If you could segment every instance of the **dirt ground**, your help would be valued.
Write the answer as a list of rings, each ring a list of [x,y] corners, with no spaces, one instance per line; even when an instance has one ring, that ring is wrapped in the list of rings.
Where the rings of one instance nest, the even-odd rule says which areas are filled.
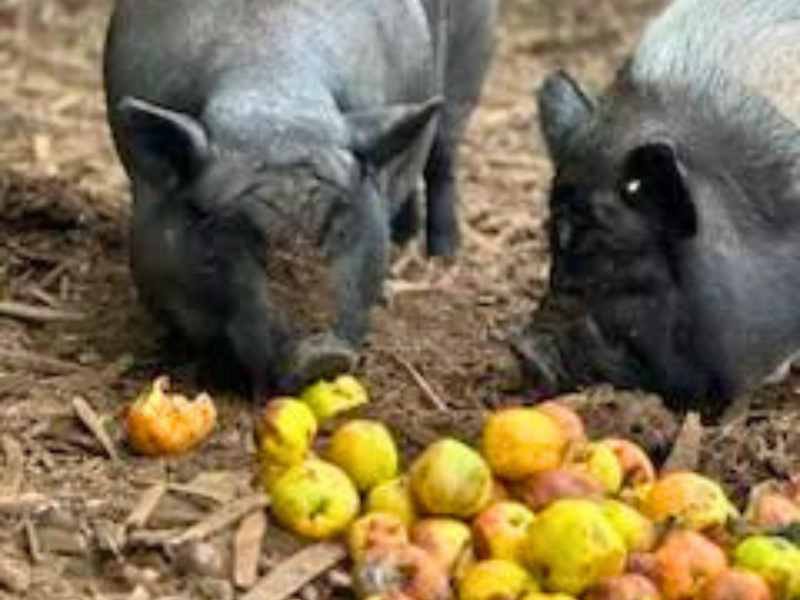
[[[256,406],[231,392],[213,388],[220,414],[217,431],[201,449],[179,459],[155,460],[138,457],[126,448],[119,426],[120,409],[157,374],[167,372],[182,391],[194,392],[210,384],[192,357],[164,340],[163,332],[139,306],[127,271],[125,237],[129,198],[126,183],[109,143],[99,82],[99,57],[110,0],[0,0],[0,299],[38,308],[34,315],[0,318],[0,600],[22,598],[74,599],[233,598],[240,593],[230,583],[230,557],[235,525],[225,526],[201,543],[165,548],[160,542],[256,490],[252,418]],[[376,311],[373,330],[359,370],[375,402],[364,412],[385,419],[410,452],[443,433],[473,440],[484,409],[525,399],[511,390],[503,336],[532,310],[544,290],[548,266],[543,228],[549,167],[536,131],[532,91],[548,70],[563,65],[598,87],[606,80],[659,2],[648,0],[504,0],[498,51],[484,99],[468,133],[459,177],[464,201],[465,248],[446,286],[429,289],[426,270],[411,248],[394,263],[393,302]],[[796,472],[800,466],[800,409],[796,376],[787,383],[757,392],[750,409],[725,425],[710,425],[702,431],[700,469],[722,480],[740,501],[754,482]],[[599,387],[588,391],[579,406],[595,434],[627,435],[645,444],[657,459],[668,454],[683,416],[666,412],[657,398]],[[301,545],[269,523],[258,574],[265,575]],[[349,597],[339,569],[306,584],[295,596],[304,600]],[[163,484],[169,487],[144,527],[125,524],[144,491]],[[114,461],[77,415],[86,402],[110,436],[119,458]],[[408,364],[430,385],[432,395],[415,381]],[[445,402],[446,410],[435,407],[431,395]]]

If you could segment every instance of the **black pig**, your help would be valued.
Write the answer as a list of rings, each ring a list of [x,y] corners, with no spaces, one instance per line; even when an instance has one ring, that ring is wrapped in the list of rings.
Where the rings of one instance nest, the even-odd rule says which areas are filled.
[[[132,183],[131,268],[143,301],[201,350],[233,357],[249,376],[255,395],[273,388],[292,390],[313,379],[349,369],[368,327],[370,307],[379,299],[386,271],[389,240],[405,241],[417,230],[416,196],[425,181],[427,250],[430,255],[452,255],[459,244],[453,171],[456,147],[477,100],[491,54],[495,0],[420,0],[118,0],[110,23],[105,50],[104,73],[109,119],[117,150]],[[279,251],[297,259],[300,245],[312,254],[301,272],[323,266],[331,289],[297,289],[308,298],[328,298],[333,306],[329,321],[316,331],[290,315],[295,306],[270,292],[271,264]]]
[[[608,89],[595,99],[562,71],[549,75],[538,94],[540,124],[555,169],[550,198],[549,238],[552,257],[549,292],[529,325],[515,335],[512,344],[528,375],[551,394],[600,381],[657,392],[675,403],[699,402],[718,407],[782,369],[800,350],[800,22],[800,3],[795,0],[675,0],[649,28]]]

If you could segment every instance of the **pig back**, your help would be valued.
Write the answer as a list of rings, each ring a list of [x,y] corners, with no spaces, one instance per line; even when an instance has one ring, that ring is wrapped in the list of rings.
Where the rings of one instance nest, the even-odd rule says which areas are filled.
[[[796,0],[676,0],[646,31],[633,57],[632,73],[635,80],[647,83],[664,82],[712,88],[720,77],[732,78],[752,92],[764,96],[787,118],[796,124],[800,124],[800,3]]]

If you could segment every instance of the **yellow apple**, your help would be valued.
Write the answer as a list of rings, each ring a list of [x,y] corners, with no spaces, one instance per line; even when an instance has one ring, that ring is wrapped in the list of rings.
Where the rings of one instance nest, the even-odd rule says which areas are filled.
[[[398,468],[398,452],[391,434],[383,424],[376,421],[366,420],[352,420],[336,429],[330,440],[327,452],[327,458],[346,472],[354,482],[360,491],[367,491],[379,484],[392,479],[396,476]]]
[[[314,539],[325,539],[336,535],[346,530],[358,513],[360,505],[358,493],[348,476],[338,467],[318,459],[309,459],[302,463],[289,468],[273,485],[271,494],[272,502],[272,512],[280,524],[303,536]]]
[[[473,516],[485,507],[490,500],[492,492],[492,476],[488,466],[482,457],[472,448],[454,439],[446,438],[436,442],[423,451],[414,462],[409,471],[412,490],[419,507],[429,514],[467,518]]]

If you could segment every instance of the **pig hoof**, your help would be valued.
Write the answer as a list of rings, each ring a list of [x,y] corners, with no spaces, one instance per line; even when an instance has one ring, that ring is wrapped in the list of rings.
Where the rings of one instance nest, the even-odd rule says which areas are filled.
[[[288,387],[299,388],[321,379],[330,379],[340,374],[352,371],[357,361],[357,353],[345,342],[330,334],[322,334],[309,337],[301,341],[295,349],[287,381]]]

